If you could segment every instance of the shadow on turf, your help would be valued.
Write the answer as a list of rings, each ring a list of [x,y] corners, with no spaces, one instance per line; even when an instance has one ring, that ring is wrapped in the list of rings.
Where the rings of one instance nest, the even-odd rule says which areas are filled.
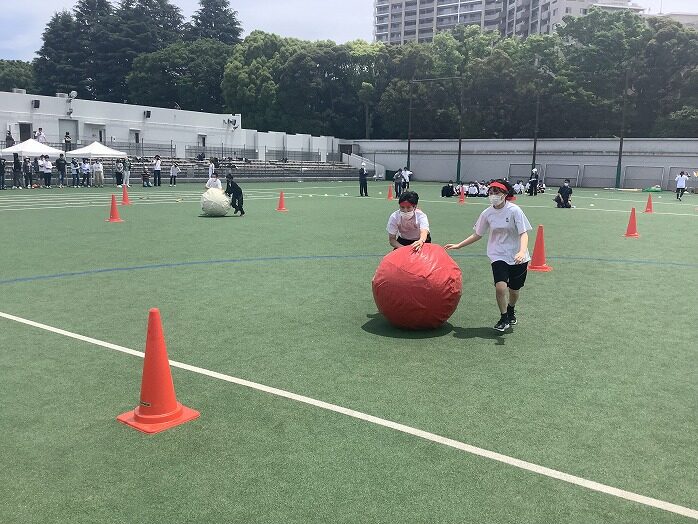
[[[200,218],[216,219],[227,218],[241,218],[241,216],[235,215],[216,216],[212,216],[201,214],[197,216]]]
[[[505,345],[505,340],[504,336],[506,333],[497,332],[491,327],[478,327],[468,328],[454,327],[453,329],[455,338],[462,339],[471,339],[478,338],[482,339],[495,340],[498,345]]]
[[[360,327],[365,331],[372,334],[390,338],[409,339],[425,339],[441,337],[447,335],[452,332],[454,328],[450,323],[446,323],[437,329],[413,331],[399,329],[393,326],[380,314],[367,314],[368,321]]]

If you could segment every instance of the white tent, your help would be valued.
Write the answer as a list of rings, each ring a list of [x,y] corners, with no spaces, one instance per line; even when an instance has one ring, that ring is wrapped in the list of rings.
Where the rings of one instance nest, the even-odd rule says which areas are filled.
[[[64,152],[63,151],[43,144],[33,139],[30,139],[13,146],[2,150],[1,155],[4,156],[10,156],[15,153],[17,153],[21,156],[28,157],[36,157],[44,155],[48,155],[50,157],[57,157]]]
[[[128,156],[127,154],[110,148],[104,145],[96,141],[85,147],[70,151],[65,156],[71,157],[86,158],[90,159],[97,158],[124,158]]]

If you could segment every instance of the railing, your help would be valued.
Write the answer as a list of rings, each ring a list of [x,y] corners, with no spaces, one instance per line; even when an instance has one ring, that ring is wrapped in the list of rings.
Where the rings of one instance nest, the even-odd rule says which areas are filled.
[[[196,158],[201,154],[205,159],[212,158],[236,158],[258,159],[258,153],[255,149],[242,147],[226,146],[223,145],[217,146],[186,145],[185,148],[185,158]]]

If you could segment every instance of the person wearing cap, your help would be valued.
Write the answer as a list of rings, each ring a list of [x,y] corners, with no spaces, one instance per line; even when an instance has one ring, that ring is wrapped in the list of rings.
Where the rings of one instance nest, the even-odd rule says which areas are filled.
[[[538,172],[537,168],[532,168],[531,173],[528,184],[528,192],[529,196],[536,196],[538,192]]]
[[[487,254],[491,262],[497,302],[500,312],[500,320],[494,325],[495,330],[502,332],[517,324],[515,309],[522,288],[526,280],[528,263],[530,259],[528,248],[528,233],[532,228],[521,208],[509,201],[513,196],[513,188],[506,180],[499,179],[490,183],[488,197],[491,205],[481,213],[474,227],[474,233],[457,244],[445,244],[446,250],[459,249],[480,240],[489,231]]]
[[[419,252],[425,243],[431,243],[429,224],[426,214],[417,208],[419,197],[416,192],[406,191],[399,196],[399,210],[391,214],[388,221],[387,228],[389,243],[395,250],[403,246],[412,245],[415,252]]]
[[[367,177],[366,164],[362,162],[361,167],[359,171],[359,175],[360,195],[361,197],[365,196],[368,197],[367,186]]]

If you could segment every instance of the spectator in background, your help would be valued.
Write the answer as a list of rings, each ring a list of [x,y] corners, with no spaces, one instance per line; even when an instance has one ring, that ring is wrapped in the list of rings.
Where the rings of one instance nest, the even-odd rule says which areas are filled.
[[[410,180],[411,176],[413,173],[406,167],[404,167],[402,171],[403,182],[402,183],[402,189],[404,190],[408,190],[410,186]]]
[[[394,175],[394,179],[395,198],[399,198],[402,193],[403,183],[403,171],[401,167]]]
[[[218,177],[214,172],[213,174],[208,180],[206,184],[206,188],[209,189],[213,188],[222,189],[222,184]]]
[[[72,147],[72,138],[67,130],[64,137],[64,151],[67,152],[71,151]]]
[[[41,143],[44,144],[47,142],[47,138],[41,126],[35,134],[35,140],[36,140]]]
[[[15,188],[22,189],[21,179],[21,175],[23,172],[25,188],[26,187],[30,189],[33,184],[33,167],[30,158],[26,157],[18,170],[17,166],[19,162],[18,156],[19,155],[15,154],[15,167],[13,185],[13,189]]]
[[[682,201],[682,198],[686,190],[687,182],[689,177],[687,173],[682,171],[675,177],[676,187],[676,198],[680,201]]]
[[[44,177],[44,184],[46,188],[52,188],[52,172],[53,166],[49,159],[48,155],[44,155],[44,160],[42,166]]]
[[[104,187],[104,167],[100,159],[97,159],[92,165],[93,183],[95,187]]]
[[[151,183],[150,182],[150,175],[148,170],[147,167],[143,166],[143,169],[141,177],[142,177],[142,183],[143,187],[152,187]]]
[[[0,190],[4,190],[6,189],[5,184],[5,173],[6,163],[5,159],[4,159],[0,157]]]
[[[442,187],[441,192],[441,197],[453,197],[456,193],[456,192],[453,185],[453,181],[449,180],[448,184]]]
[[[529,196],[536,196],[538,192],[538,180],[539,182],[538,172],[537,168],[533,168],[528,182],[528,192]]]
[[[80,185],[84,187],[89,187],[90,185],[91,171],[91,167],[89,163],[87,158],[84,158],[81,165],[82,181]]]
[[[211,158],[210,160],[209,158],[208,173],[209,179],[212,178],[216,168],[214,162],[213,158]]]
[[[153,186],[158,188],[161,184],[161,159],[159,155],[155,155],[153,163]]]
[[[364,196],[368,197],[367,186],[367,177],[366,164],[362,162],[359,172],[360,197],[364,197]]]
[[[117,187],[121,188],[123,184],[124,168],[123,159],[117,159],[115,166],[115,171],[114,173]]]
[[[523,181],[518,181],[513,185],[514,194],[517,195],[523,194],[525,187],[522,182]]]
[[[169,185],[172,186],[176,186],[177,176],[181,171],[181,170],[178,165],[177,162],[173,162],[173,163],[170,169],[170,176]]]
[[[559,189],[557,194],[553,200],[557,203],[557,208],[572,208],[571,198],[570,198],[573,192],[572,188],[570,186],[570,180],[565,178],[563,185]]]
[[[71,187],[75,188],[79,187],[80,183],[80,167],[77,158],[73,158],[70,165],[72,178]]]
[[[5,147],[7,148],[11,147],[15,145],[15,141],[12,135],[10,130],[7,130],[5,141]]]
[[[58,172],[59,180],[59,188],[63,188],[65,184],[67,162],[64,156],[64,154],[60,154],[60,155],[56,162],[56,167]]]
[[[129,188],[131,187],[130,184],[131,160],[127,157],[123,159],[124,171],[123,182],[123,186],[124,185]]]

